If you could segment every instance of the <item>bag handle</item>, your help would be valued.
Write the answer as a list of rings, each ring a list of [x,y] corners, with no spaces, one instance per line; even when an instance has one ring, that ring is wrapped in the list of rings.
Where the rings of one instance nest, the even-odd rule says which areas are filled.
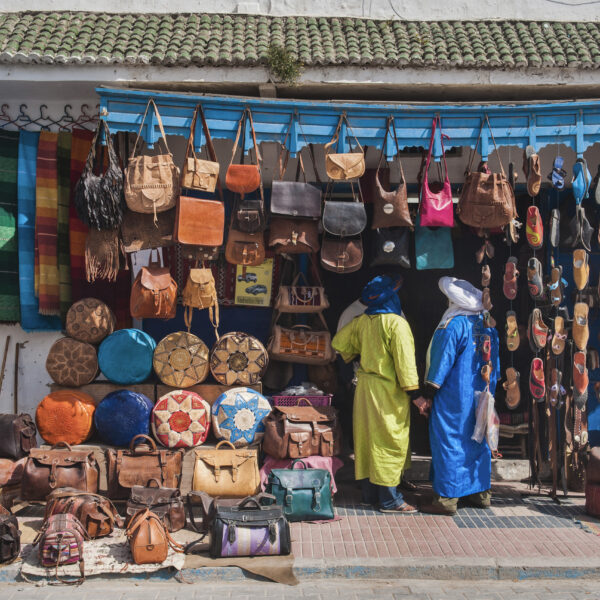
[[[260,164],[262,159],[260,153],[256,138],[253,121],[250,109],[246,107],[239,121],[231,158],[230,165],[233,163],[242,131],[242,126],[245,125],[246,119],[249,119],[250,126],[253,143],[256,155],[257,165],[260,173]],[[242,148],[242,158],[244,154],[244,148]]]
[[[157,446],[153,439],[147,435],[143,434],[138,434],[133,437],[130,443],[129,448],[131,452],[136,453],[136,444],[140,441],[144,440],[149,442],[151,447],[151,451],[157,451]]]
[[[215,500],[205,492],[199,491],[189,491],[186,497],[186,506],[189,519],[193,529],[199,533],[207,533],[208,529],[206,519],[209,514],[212,505]],[[198,498],[200,499],[203,512],[202,527],[199,527],[196,522],[193,511],[193,507],[192,498]]]
[[[299,464],[303,465],[305,471],[306,470],[309,468],[303,460],[299,459],[295,459],[290,466],[290,469],[295,469],[295,465],[298,464]]]
[[[471,151],[470,158],[468,166],[468,171],[471,171],[474,157],[480,142],[483,130],[485,124],[487,124],[489,132],[493,142],[495,151],[498,158],[501,173],[504,178],[506,178],[505,172],[503,166],[500,154],[497,147],[489,119],[487,113],[485,113],[485,117],[482,121],[479,133],[475,147]]]
[[[234,445],[230,442],[227,440],[223,440],[217,444],[215,448],[215,450],[218,450],[221,446],[225,445],[229,445],[234,451],[236,449]]]
[[[298,400],[297,406],[300,406],[300,402],[302,401],[306,402],[307,405],[311,407],[313,407],[313,405],[310,400],[306,397],[299,397]],[[295,460],[293,464],[296,462],[298,462],[298,460]]]
[[[57,449],[62,447],[66,447],[69,451],[72,451],[72,448],[70,444],[69,444],[65,441],[59,441],[51,447],[51,450]]]
[[[386,143],[390,129],[391,127],[396,148],[396,156],[399,165],[401,176],[401,184],[405,184],[406,180],[404,174],[402,163],[400,159],[400,149],[395,126],[394,118],[390,115],[387,120],[386,132],[384,138],[379,160],[375,176],[376,183],[381,189],[382,187],[379,177],[379,173],[385,154]],[[386,163],[388,162],[386,158]]]
[[[130,160],[134,158],[136,150],[141,134],[144,123],[149,110],[150,106],[152,106],[156,116],[161,134],[163,142],[168,154],[172,156],[168,146],[166,136],[163,125],[161,117],[155,102],[153,98],[150,98],[149,100],[139,128],[135,143],[131,153]]]
[[[198,104],[195,109],[194,120],[199,113],[201,119],[204,133],[206,140],[206,144],[207,154],[212,162],[219,163],[213,143],[212,138],[203,110],[202,105]],[[220,200],[224,202],[224,197],[219,175],[217,175],[216,185],[218,190]],[[192,126],[193,128],[191,132],[191,145],[193,152],[193,137],[195,129],[194,127],[195,121]],[[190,143],[188,139],[188,146]],[[196,156],[194,152],[194,157]],[[187,158],[187,151],[186,156]]]
[[[151,249],[151,250],[149,258],[148,268],[155,267],[162,268],[163,266],[163,262],[162,262],[160,253],[158,249]],[[154,260],[154,253],[156,250],[156,260]]]
[[[159,481],[155,478],[150,478],[147,482],[145,487],[159,489],[163,487]],[[151,485],[153,482],[156,483],[156,486]]]
[[[358,148],[364,155],[364,151],[349,122],[346,113],[343,111],[339,118],[337,126],[333,137],[330,142],[324,145],[325,153],[326,155],[330,153],[329,151],[335,144],[337,151],[337,146],[339,142],[339,136],[341,129],[342,122],[345,122],[348,129],[355,141]],[[350,137],[348,137],[349,144],[351,153],[355,152],[351,145]]]
[[[260,510],[264,510],[264,507],[262,506],[257,498],[253,496],[249,496],[244,499],[238,504],[238,509],[242,509],[251,504],[253,504],[255,508],[256,509]]]

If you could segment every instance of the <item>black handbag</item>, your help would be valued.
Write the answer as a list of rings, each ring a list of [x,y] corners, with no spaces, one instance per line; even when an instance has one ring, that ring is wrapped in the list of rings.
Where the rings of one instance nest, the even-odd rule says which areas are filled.
[[[233,217],[233,226],[236,230],[247,233],[256,233],[264,230],[266,226],[266,218],[263,197],[253,198],[248,198],[245,196],[236,201]]]
[[[393,228],[377,229],[373,231],[372,240],[372,259],[369,267],[388,266],[399,266],[405,268],[410,268],[409,245],[410,232],[408,228],[404,227]]]
[[[358,183],[359,197],[357,197],[353,183],[351,183],[353,200],[349,201],[343,200],[333,200],[329,199],[325,201],[324,205],[322,221],[325,231],[330,234],[341,237],[350,237],[359,235],[365,228],[367,224],[367,215],[360,190],[360,186]],[[328,196],[330,197],[331,184],[328,185]]]

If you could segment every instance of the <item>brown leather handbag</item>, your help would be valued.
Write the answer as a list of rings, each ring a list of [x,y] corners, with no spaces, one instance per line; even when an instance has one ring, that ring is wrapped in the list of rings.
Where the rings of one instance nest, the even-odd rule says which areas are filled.
[[[365,173],[365,158],[363,149],[353,132],[344,113],[340,117],[332,140],[324,146],[325,152],[326,171],[331,180],[343,181],[360,178]],[[343,121],[354,138],[358,152],[353,151],[349,136],[348,138],[350,145],[351,153],[330,153],[329,150],[338,145],[341,128]]]
[[[12,414],[0,414],[0,457],[18,460],[28,455],[31,449],[37,447],[36,434],[36,427],[31,415],[24,413],[18,415]]]
[[[182,470],[183,454],[181,450],[157,449],[156,444],[152,438],[142,434],[138,434],[132,439],[128,450],[106,449],[108,496],[112,499],[125,499],[129,497],[131,488],[136,485],[144,485],[151,479],[156,479],[164,486],[170,488],[179,488]],[[136,445],[143,440],[149,444]]]
[[[248,266],[256,266],[262,264],[265,259],[265,244],[263,232],[253,233],[245,233],[230,227],[225,250],[225,255],[226,261],[232,264]]]
[[[181,250],[181,255],[183,259],[195,261],[215,261],[219,259],[220,254],[223,250],[221,246],[197,246],[181,244],[180,246]]]
[[[97,493],[98,489],[99,468],[93,450],[72,450],[71,446],[65,442],[61,442],[48,449],[37,448],[31,450],[26,463],[21,484],[21,498],[25,500],[45,500],[49,493],[58,488],[67,487],[86,492]]]
[[[161,213],[155,219],[153,215],[147,214],[137,213],[130,210],[126,210],[123,217],[123,221],[121,225],[121,236],[123,244],[123,248],[126,253],[130,253],[145,249],[155,249],[174,245],[175,241],[173,234],[175,224],[176,212],[175,208]]]
[[[127,526],[126,533],[133,559],[136,564],[148,564],[161,563],[165,561],[168,555],[169,547],[178,552],[183,552],[183,547],[172,539],[165,527],[159,516],[148,509],[144,509],[139,511],[131,520]]]
[[[179,168],[175,166],[172,155],[167,144],[166,136],[161,118],[154,100],[149,99],[125,173],[125,199],[130,211],[153,214],[156,218],[157,213],[163,212],[175,207],[177,198],[179,194]],[[150,106],[154,110],[167,154],[134,156]]]
[[[318,222],[311,219],[298,219],[279,217],[273,217],[271,220],[269,234],[269,246],[274,249],[275,253],[280,254],[284,253],[289,254],[312,253],[318,252],[320,248]]]
[[[330,271],[338,273],[350,273],[361,269],[363,258],[363,246],[361,237],[353,238],[338,238],[331,236],[324,235],[322,241],[320,257],[320,263],[323,268]]]
[[[185,308],[184,319],[188,331],[190,331],[192,322],[193,309],[208,309],[210,321],[214,328],[218,340],[219,312],[219,307],[214,277],[211,268],[191,268],[183,293],[182,302]]]
[[[110,500],[100,495],[81,491],[71,488],[60,488],[54,490],[48,495],[46,504],[45,519],[56,514],[72,514],[81,522],[89,537],[93,539],[109,535],[113,532],[115,525],[122,528],[123,520]]]
[[[177,241],[183,244],[205,246],[221,246],[224,240],[225,210],[223,201],[180,196],[178,204],[175,234]]]
[[[328,308],[330,304],[325,293],[325,289],[322,285],[312,286],[309,285],[303,272],[299,272],[289,286],[281,285],[275,303],[275,310],[282,313],[318,313]],[[299,285],[301,277],[304,281],[304,285]]]
[[[169,488],[161,486],[160,482],[153,478],[148,481],[145,486],[133,486],[127,503],[126,510],[128,520],[132,519],[140,510],[148,509],[158,516],[163,522],[168,531],[174,532],[184,528],[186,524],[185,510],[180,491],[178,488]]]
[[[475,148],[471,153],[469,164],[457,208],[457,214],[462,222],[469,226],[483,229],[502,228],[511,222],[516,216],[516,209],[514,192],[506,177],[487,115],[485,115],[485,121],[487,125],[498,157],[501,173],[492,173],[484,162],[476,172],[471,170],[474,157],[484,126],[483,122]]]
[[[289,458],[293,459],[317,455],[328,457],[337,455],[341,452],[342,444],[341,429],[338,416],[338,411],[332,407],[295,406],[291,407],[278,406],[274,408],[272,412],[265,420],[265,435],[263,439],[263,452],[275,458],[282,459]]]
[[[148,267],[142,267],[132,286],[130,300],[130,312],[132,317],[138,319],[150,318],[171,319],[176,316],[177,284],[171,276],[169,267],[160,267],[160,261],[155,261],[151,255]]]
[[[233,148],[231,160],[226,173],[226,186],[230,191],[244,195],[256,191],[260,186],[261,190],[261,199],[263,195],[262,192],[261,171],[260,167],[261,159],[260,153],[256,138],[251,112],[249,109],[245,109],[239,122],[236,136]],[[242,160],[243,160],[245,149],[245,130],[246,120],[248,120],[251,130],[256,158],[256,164],[233,164],[242,132],[244,130],[244,135],[242,138]]]

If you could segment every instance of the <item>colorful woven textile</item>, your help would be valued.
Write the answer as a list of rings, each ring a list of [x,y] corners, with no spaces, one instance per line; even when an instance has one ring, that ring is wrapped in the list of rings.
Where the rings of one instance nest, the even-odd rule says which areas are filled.
[[[71,286],[69,232],[70,183],[71,159],[71,147],[72,135],[68,132],[60,132],[58,136],[57,161],[58,192],[57,231],[57,254],[59,281],[60,313],[63,323],[71,303]]]
[[[18,211],[17,178],[19,137],[19,133],[10,131],[0,131],[0,271],[3,283],[0,289],[0,321],[17,323],[20,319],[18,261],[17,217]]]
[[[57,178],[57,150],[58,134],[53,132],[41,131],[38,146],[36,188],[36,220],[35,224],[36,238],[37,270],[36,286],[39,302],[39,313],[46,315],[60,315],[59,284],[57,252],[58,183]]]
[[[21,326],[25,331],[48,330],[61,330],[61,323],[59,317],[49,317],[40,315],[38,311],[38,301],[34,292],[34,245],[35,233],[34,228],[36,204],[36,172],[39,132],[21,131],[19,139],[18,166],[18,240],[19,262],[19,284],[21,319]]]

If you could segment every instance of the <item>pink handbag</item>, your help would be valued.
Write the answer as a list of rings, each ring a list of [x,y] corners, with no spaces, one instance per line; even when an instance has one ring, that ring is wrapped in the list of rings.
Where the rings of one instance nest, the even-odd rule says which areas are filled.
[[[454,223],[454,216],[452,194],[448,173],[443,142],[443,134],[441,134],[441,121],[438,115],[433,119],[430,143],[426,161],[421,189],[420,214],[420,225],[428,227],[453,227]],[[445,177],[442,188],[438,192],[433,192],[429,186],[428,177],[428,173],[434,142],[436,129],[439,124],[440,130],[440,136],[442,148],[442,154],[444,165]]]

